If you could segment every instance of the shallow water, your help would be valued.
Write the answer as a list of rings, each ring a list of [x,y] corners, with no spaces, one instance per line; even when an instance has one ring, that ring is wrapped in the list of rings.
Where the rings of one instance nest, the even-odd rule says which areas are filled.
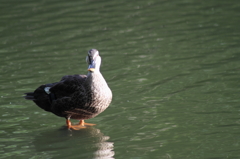
[[[218,0],[199,2],[188,0],[178,1],[59,1],[1,1],[0,14],[1,23],[0,30],[0,73],[0,120],[1,124],[0,135],[0,146],[1,158],[110,158],[148,159],[153,158],[173,159],[240,158],[240,108],[239,104],[240,80],[240,49],[239,45],[240,39],[239,23],[240,5],[237,1],[228,1]],[[67,131],[64,119],[42,110],[33,103],[22,98],[23,93],[32,91],[42,84],[58,81],[65,75],[87,73],[85,59],[87,51],[92,48],[97,48],[100,52],[102,59],[101,71],[113,92],[113,100],[109,108],[98,116],[87,121],[98,125],[78,131]]]

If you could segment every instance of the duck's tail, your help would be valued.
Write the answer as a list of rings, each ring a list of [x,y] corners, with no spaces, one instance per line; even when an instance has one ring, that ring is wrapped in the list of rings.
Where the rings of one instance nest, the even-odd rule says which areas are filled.
[[[28,100],[31,100],[38,105],[38,106],[47,111],[50,111],[51,113],[51,102],[49,98],[49,94],[46,93],[44,89],[47,86],[43,85],[42,85],[33,92],[31,92],[25,93],[25,94],[24,98]]]
[[[24,96],[25,99],[30,100],[35,100],[34,96],[34,92],[28,92],[30,93],[25,93],[26,96]]]

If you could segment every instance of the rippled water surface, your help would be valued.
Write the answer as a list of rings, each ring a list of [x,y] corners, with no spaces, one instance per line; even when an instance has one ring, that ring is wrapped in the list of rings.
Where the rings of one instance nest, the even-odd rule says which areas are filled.
[[[0,158],[59,158],[91,158],[104,159],[108,158],[125,159],[212,159],[227,158],[236,159],[240,158],[240,47],[240,32],[239,28],[240,4],[237,0],[227,1],[222,0],[200,1],[187,0],[179,1],[156,0],[146,1],[96,1],[92,0],[78,1],[73,0],[69,1],[12,1],[0,0],[0,35],[0,70]],[[80,74],[87,74],[87,68],[85,58],[87,51],[92,48],[97,48],[100,52],[102,59],[101,71],[113,92],[113,100],[109,108],[98,116],[87,121],[98,124],[93,127],[77,131],[67,131],[64,118],[60,118],[39,108],[32,102],[22,98],[23,93],[32,91],[42,84],[59,81],[63,75]]]

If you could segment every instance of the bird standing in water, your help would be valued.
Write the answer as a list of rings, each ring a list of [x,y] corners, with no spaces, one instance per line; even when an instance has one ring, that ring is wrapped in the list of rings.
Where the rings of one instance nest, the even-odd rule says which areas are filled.
[[[25,99],[32,100],[41,108],[54,114],[58,116],[66,118],[66,122],[69,129],[79,130],[87,125],[94,125],[96,124],[85,123],[84,120],[92,118],[96,116],[102,112],[108,107],[111,102],[112,98],[112,93],[100,71],[101,59],[99,55],[99,51],[95,49],[88,50],[88,55],[86,58],[88,65],[88,75],[67,75],[63,77],[59,82],[41,85],[34,92],[26,93]],[[75,119],[80,120],[79,125],[72,125],[70,119]]]

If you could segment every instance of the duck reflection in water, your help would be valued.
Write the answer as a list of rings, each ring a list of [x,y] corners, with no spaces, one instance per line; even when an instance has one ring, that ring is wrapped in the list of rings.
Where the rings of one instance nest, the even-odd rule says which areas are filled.
[[[105,136],[100,130],[93,127],[89,127],[76,131],[66,131],[66,127],[53,131],[43,132],[37,135],[34,141],[34,144],[37,152],[41,157],[54,158],[58,155],[58,158],[84,158],[105,159],[114,159],[114,143],[107,141],[111,138],[109,136]],[[46,156],[42,156],[43,153]]]

